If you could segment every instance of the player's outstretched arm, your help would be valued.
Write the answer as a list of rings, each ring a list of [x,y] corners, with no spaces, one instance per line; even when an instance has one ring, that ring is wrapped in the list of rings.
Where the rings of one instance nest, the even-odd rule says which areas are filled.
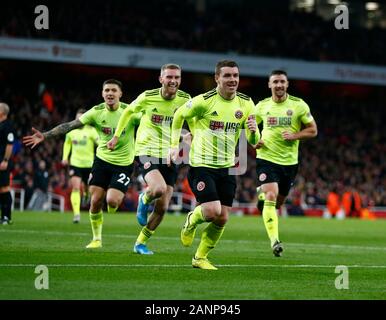
[[[83,126],[83,125],[84,124],[77,119],[70,122],[64,123],[59,125],[55,127],[49,131],[43,133],[38,130],[32,127],[33,135],[23,137],[23,143],[27,146],[31,147],[32,150],[36,145],[37,145],[44,141],[44,140],[63,135],[72,130],[75,129],[79,128]]]
[[[38,130],[32,127],[32,129],[33,135],[28,136],[24,136],[22,141],[23,141],[24,144],[32,149],[38,144],[40,144],[45,139],[43,133]]]

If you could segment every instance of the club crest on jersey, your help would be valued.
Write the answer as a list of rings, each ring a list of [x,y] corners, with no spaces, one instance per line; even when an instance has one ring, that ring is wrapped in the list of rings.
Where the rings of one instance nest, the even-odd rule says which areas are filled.
[[[198,182],[197,186],[197,190],[199,191],[203,191],[204,190],[206,186],[204,182],[203,181],[199,181],[201,182]]]
[[[292,116],[293,115],[293,111],[289,109],[289,111],[288,109],[286,113],[288,116]]]
[[[259,181],[263,182],[264,181],[267,179],[267,175],[265,173],[261,173],[259,176]]]
[[[243,112],[241,110],[237,110],[235,113],[236,120],[237,119],[241,119],[243,116]]]
[[[146,171],[149,167],[150,169],[151,163],[150,161],[149,161],[145,163],[144,164],[144,168]]]

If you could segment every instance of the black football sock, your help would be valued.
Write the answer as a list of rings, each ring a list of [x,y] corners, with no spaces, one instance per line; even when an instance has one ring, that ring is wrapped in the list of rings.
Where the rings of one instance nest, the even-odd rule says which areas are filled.
[[[2,209],[1,216],[2,219],[6,218],[9,220],[11,220],[11,216],[12,198],[10,192],[6,192],[4,193],[0,193],[0,200]]]

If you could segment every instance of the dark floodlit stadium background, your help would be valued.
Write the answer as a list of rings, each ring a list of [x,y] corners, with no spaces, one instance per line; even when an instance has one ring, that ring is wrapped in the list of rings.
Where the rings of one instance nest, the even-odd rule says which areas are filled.
[[[235,53],[269,57],[302,59],[308,61],[341,62],[386,66],[386,47],[385,34],[386,19],[384,14],[386,7],[379,2],[379,9],[373,12],[366,11],[364,1],[350,1],[350,29],[339,32],[333,28],[333,20],[326,20],[326,1],[319,1],[317,5],[297,8],[297,1],[282,1],[278,4],[257,5],[254,1],[152,1],[147,2],[107,1],[79,2],[47,2],[50,9],[50,31],[38,31],[33,28],[33,2],[21,5],[16,1],[0,11],[0,36],[66,40],[73,42],[130,45],[152,48],[180,49],[220,53]],[[319,128],[319,137],[301,144],[301,163],[297,181],[288,203],[288,208],[296,208],[301,203],[310,209],[325,205],[328,192],[336,185],[341,193],[351,186],[361,194],[363,207],[386,207],[386,134],[384,127],[386,94],[383,86],[343,84],[292,79],[289,73],[290,83],[289,93],[304,99],[310,106]],[[81,107],[90,107],[100,102],[101,83],[108,78],[116,78],[124,82],[124,102],[130,102],[144,90],[158,87],[158,70],[80,65],[0,59],[0,99],[11,106],[11,119],[15,122],[18,139],[30,132],[31,126],[44,130],[74,118],[75,110]],[[68,197],[69,191],[66,170],[60,164],[63,139],[46,142],[33,152],[17,144],[14,159],[14,184],[25,189],[29,198],[35,187],[33,177],[40,159],[46,160],[49,174],[48,190]],[[238,178],[237,201],[242,204],[256,204],[254,151],[249,149],[247,174]],[[214,87],[213,74],[183,72],[181,89],[195,96]],[[255,103],[270,95],[266,77],[246,77],[241,69],[240,91],[252,97]],[[47,113],[37,89],[43,82],[54,99],[54,110]],[[135,178],[122,210],[134,210],[136,206],[136,195],[141,185]],[[176,190],[180,192],[186,172],[182,170]],[[304,214],[320,214],[321,211],[305,210]],[[386,215],[378,208],[379,216]],[[254,209],[246,213],[257,213]],[[69,210],[69,200],[65,206]]]

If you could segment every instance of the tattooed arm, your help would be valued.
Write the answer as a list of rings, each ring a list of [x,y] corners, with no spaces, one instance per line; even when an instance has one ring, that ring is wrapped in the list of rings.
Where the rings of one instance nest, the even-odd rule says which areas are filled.
[[[79,128],[83,126],[83,123],[79,120],[77,119],[70,122],[67,122],[59,125],[55,127],[49,131],[43,133],[44,138],[47,139],[58,136],[63,135],[72,130],[75,129]]]
[[[48,139],[62,135],[63,135],[72,130],[75,129],[79,128],[83,126],[83,125],[84,124],[77,119],[70,122],[67,122],[59,125],[55,127],[49,131],[43,133],[38,130],[34,128],[32,128],[32,130],[34,134],[32,135],[23,137],[23,143],[27,146],[31,146],[32,150],[36,145],[41,143],[42,142],[46,139]]]

